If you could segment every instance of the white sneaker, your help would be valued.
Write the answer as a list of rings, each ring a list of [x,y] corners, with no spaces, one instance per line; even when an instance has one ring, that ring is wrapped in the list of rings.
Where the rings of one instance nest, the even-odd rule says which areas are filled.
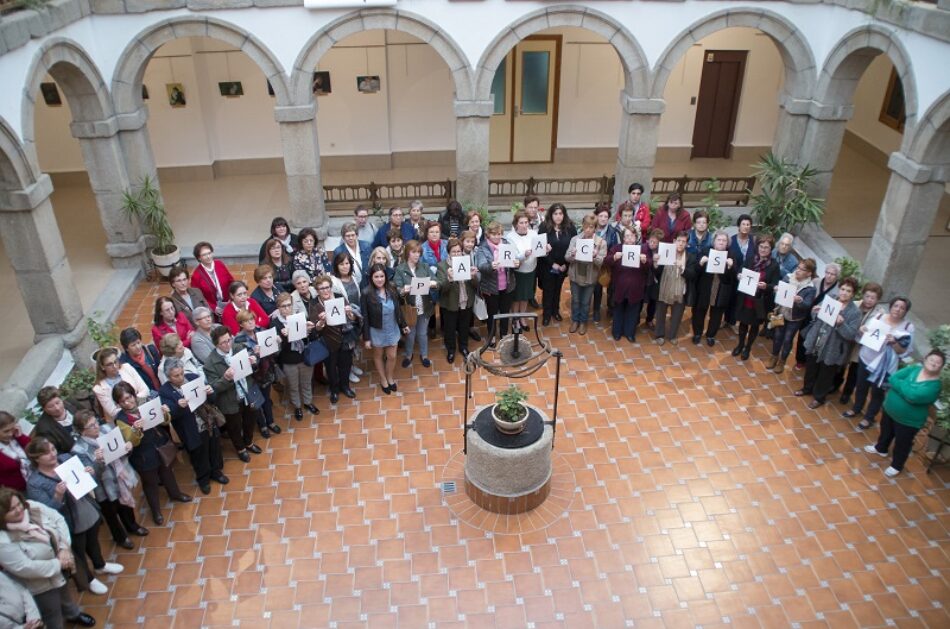
[[[864,447],[864,451],[870,454],[874,454],[884,458],[889,455],[885,452],[883,453],[877,450],[875,445],[869,444]]]
[[[107,586],[97,579],[93,579],[89,584],[89,590],[92,594],[101,595],[107,594],[108,590]]]
[[[108,562],[101,568],[96,570],[96,573],[101,574],[116,575],[122,573],[124,570],[124,566],[121,564]]]
[[[358,383],[361,381],[360,380],[359,376],[354,373],[351,372],[349,376],[349,381],[352,383]]]
[[[365,372],[357,366],[352,364],[351,369],[351,373],[352,373],[358,376],[362,376]]]
[[[900,474],[902,472],[890,466],[886,468],[884,472],[885,476],[890,477],[894,477]]]

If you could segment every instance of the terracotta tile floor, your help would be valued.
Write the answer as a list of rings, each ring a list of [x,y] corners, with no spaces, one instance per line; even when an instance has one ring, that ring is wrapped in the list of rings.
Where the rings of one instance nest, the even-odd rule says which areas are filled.
[[[602,327],[593,327],[586,336],[567,336],[566,323],[546,329],[565,356],[552,495],[537,513],[506,517],[475,510],[461,491],[443,496],[440,483],[461,478],[463,374],[433,349],[433,370],[399,370],[400,393],[382,398],[373,378],[356,387],[358,398],[332,408],[318,386],[320,416],[298,423],[285,416],[279,422],[289,430],[267,442],[264,453],[245,467],[225,447],[231,483],[206,497],[195,491],[187,463],[178,463],[179,480],[199,496],[195,503],[168,505],[169,525],[154,528],[137,550],[117,553],[127,572],[112,581],[109,597],[83,596],[84,608],[102,623],[118,627],[270,626],[275,627],[701,627],[950,627],[950,493],[947,470],[924,475],[924,461],[915,454],[897,481],[882,476],[886,461],[860,451],[872,436],[856,432],[833,403],[815,413],[791,395],[801,376],[763,374],[761,344],[746,365],[729,356],[730,333],[715,348],[653,345],[641,330],[641,345],[609,343]],[[119,321],[147,331],[154,298],[165,285],[142,283]],[[537,404],[549,404],[553,370],[524,384]],[[476,405],[490,402],[487,377],[476,380]]]

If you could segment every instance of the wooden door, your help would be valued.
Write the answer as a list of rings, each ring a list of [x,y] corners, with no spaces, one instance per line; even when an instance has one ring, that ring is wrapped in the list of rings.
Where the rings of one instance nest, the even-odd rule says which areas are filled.
[[[732,144],[739,105],[747,51],[706,51],[703,66],[692,143],[692,157],[727,158],[731,155]]]

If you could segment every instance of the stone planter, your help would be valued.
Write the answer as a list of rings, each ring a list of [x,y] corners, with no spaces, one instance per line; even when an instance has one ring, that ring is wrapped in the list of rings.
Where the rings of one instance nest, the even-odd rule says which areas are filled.
[[[156,254],[152,249],[149,254],[155,267],[163,277],[167,277],[172,267],[180,261],[181,256],[180,249],[176,246],[172,252],[168,254],[162,255]]]
[[[520,420],[514,421],[508,421],[500,417],[497,413],[497,405],[492,405],[492,417],[498,430],[504,434],[515,435],[521,433],[524,429],[529,416],[529,409],[523,405],[523,414]]]

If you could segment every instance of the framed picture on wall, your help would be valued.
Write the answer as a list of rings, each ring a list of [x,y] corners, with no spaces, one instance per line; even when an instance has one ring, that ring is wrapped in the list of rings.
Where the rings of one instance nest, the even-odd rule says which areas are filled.
[[[357,88],[360,93],[369,94],[375,94],[380,90],[381,84],[380,77],[377,75],[369,75],[365,76],[357,76]]]
[[[321,96],[330,94],[332,90],[331,85],[330,73],[327,71],[314,71],[312,79],[312,92],[314,95]]]
[[[40,84],[40,90],[43,97],[44,101],[47,106],[62,106],[62,100],[56,84],[52,82],[45,82]]]
[[[904,94],[902,83],[895,69],[892,67],[879,118],[880,122],[900,132],[903,132],[906,116]]]
[[[274,93],[273,87],[269,80],[266,80],[267,88],[267,92],[269,96],[275,96],[275,91]]]
[[[238,81],[230,81],[228,82],[220,82],[218,83],[221,96],[228,97],[238,97],[244,95],[242,83]]]
[[[149,93],[146,85],[142,84],[142,100],[149,100]]]
[[[186,106],[186,102],[184,88],[181,83],[171,83],[166,85],[166,90],[170,106],[174,108],[181,108]]]

